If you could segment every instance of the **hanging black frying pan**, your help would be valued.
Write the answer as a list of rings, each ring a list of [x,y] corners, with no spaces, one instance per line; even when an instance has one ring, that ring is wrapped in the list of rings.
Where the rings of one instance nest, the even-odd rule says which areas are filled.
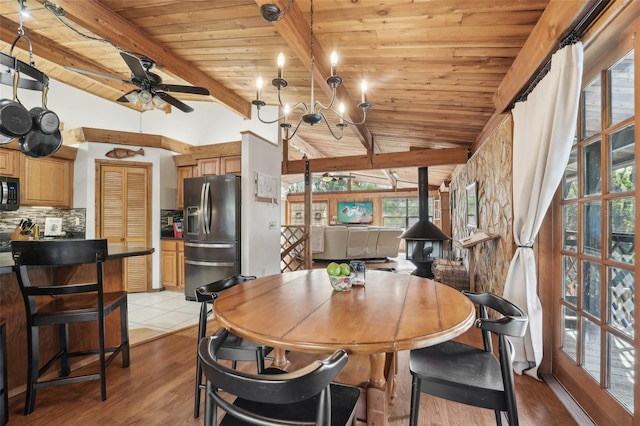
[[[0,100],[0,144],[8,143],[15,138],[23,136],[31,130],[32,126],[32,120],[31,115],[27,109],[17,100],[17,90],[20,78],[20,72],[16,70],[13,76],[13,100],[7,99]]]
[[[59,128],[60,121],[57,115],[46,107],[46,100],[48,89],[48,85],[43,88],[42,103],[42,108],[38,107],[32,108],[30,112],[30,116],[32,120],[32,129],[25,135],[20,138],[19,145],[21,151],[28,156],[38,158],[47,157],[53,154],[59,149],[62,144],[62,137]]]

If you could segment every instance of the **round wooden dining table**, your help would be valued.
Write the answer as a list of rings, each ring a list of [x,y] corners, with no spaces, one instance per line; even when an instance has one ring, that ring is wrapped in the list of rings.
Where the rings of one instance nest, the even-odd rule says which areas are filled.
[[[385,425],[388,421],[388,407],[392,395],[397,362],[396,352],[431,346],[451,339],[468,330],[475,321],[475,309],[469,299],[455,289],[432,280],[412,275],[382,271],[367,270],[365,286],[353,286],[349,292],[333,292],[325,269],[314,269],[276,274],[243,283],[220,293],[213,307],[218,322],[240,337],[275,347],[274,366],[286,365],[285,350],[315,353],[325,353],[344,348],[347,353],[368,355],[370,362],[369,382],[366,388],[366,424]]]

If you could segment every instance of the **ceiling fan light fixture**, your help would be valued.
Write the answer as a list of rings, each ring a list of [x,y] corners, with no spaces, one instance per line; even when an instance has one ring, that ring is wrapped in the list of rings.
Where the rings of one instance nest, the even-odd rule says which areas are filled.
[[[128,102],[138,105],[137,104],[142,101],[140,101],[138,92],[137,91],[133,91],[124,95]]]
[[[164,101],[161,97],[156,94],[155,93],[152,99],[153,105],[158,109],[163,111],[167,114],[171,112],[171,105]]]
[[[141,90],[139,94],[139,98],[141,102],[145,105],[149,105],[152,104],[152,96],[150,92],[146,90]]]
[[[320,101],[316,100],[314,95],[315,85],[314,79],[315,67],[314,44],[314,1],[310,0],[310,62],[311,72],[310,103],[298,102],[293,107],[289,108],[283,104],[281,91],[289,85],[284,76],[285,57],[281,52],[278,56],[277,65],[277,77],[272,80],[272,84],[277,90],[278,102],[282,115],[275,120],[270,121],[260,118],[260,109],[267,104],[261,99],[261,92],[263,84],[262,78],[258,77],[256,84],[256,99],[251,102],[256,106],[258,119],[263,123],[268,124],[279,122],[280,127],[286,130],[284,140],[289,141],[294,137],[303,121],[312,126],[324,121],[333,138],[339,141],[342,137],[344,129],[349,125],[361,125],[365,123],[367,110],[373,105],[366,100],[367,85],[364,79],[361,84],[361,101],[358,106],[362,113],[362,119],[358,122],[350,121],[345,115],[344,107],[341,102],[339,110],[333,109],[337,96],[337,87],[342,84],[342,79],[337,73],[338,57],[334,50],[330,55],[330,76],[326,78],[326,83],[332,89],[331,98],[328,105],[323,105]],[[272,4],[266,4],[261,7],[261,13],[267,21],[271,22],[281,19],[294,1],[291,0],[282,14],[278,7]],[[296,125],[289,123],[290,111],[298,110],[302,114]],[[332,128],[326,116],[330,112],[338,118],[337,131]],[[293,126],[293,132],[289,132]]]

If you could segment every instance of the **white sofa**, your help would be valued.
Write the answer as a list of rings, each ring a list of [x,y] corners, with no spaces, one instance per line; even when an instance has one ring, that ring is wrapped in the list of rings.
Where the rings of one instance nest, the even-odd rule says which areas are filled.
[[[399,228],[388,228],[353,226],[328,226],[323,229],[317,228],[311,232],[312,244],[312,256],[314,260],[340,260],[363,259],[378,259],[390,257],[397,257],[401,240],[399,238],[403,231]]]

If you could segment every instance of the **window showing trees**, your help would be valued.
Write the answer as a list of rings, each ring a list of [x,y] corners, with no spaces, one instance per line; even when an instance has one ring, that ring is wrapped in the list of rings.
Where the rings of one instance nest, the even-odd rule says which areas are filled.
[[[632,49],[607,68],[597,70],[596,77],[582,89],[579,134],[565,171],[562,187],[562,239],[561,245],[562,271],[561,317],[558,321],[562,324],[560,352],[571,359],[572,376],[580,377],[586,372],[590,381],[581,381],[582,389],[590,383],[603,390],[629,412],[633,413],[635,397],[635,378],[633,374],[635,361],[635,248],[636,200],[635,177],[636,154],[634,108],[634,53]]]
[[[376,183],[366,182],[356,179],[337,178],[333,180],[324,180],[320,177],[314,177],[312,181],[312,192],[320,193],[323,192],[334,192],[357,191],[370,191],[390,189],[391,185],[381,185]],[[290,185],[286,188],[286,193],[291,194],[304,192],[304,180]]]
[[[419,205],[417,197],[410,197],[408,198],[388,198],[383,200],[382,205],[382,216],[383,226],[408,228],[418,221],[419,217]],[[430,206],[433,206],[433,198],[429,197]],[[430,207],[430,212],[433,210]]]

